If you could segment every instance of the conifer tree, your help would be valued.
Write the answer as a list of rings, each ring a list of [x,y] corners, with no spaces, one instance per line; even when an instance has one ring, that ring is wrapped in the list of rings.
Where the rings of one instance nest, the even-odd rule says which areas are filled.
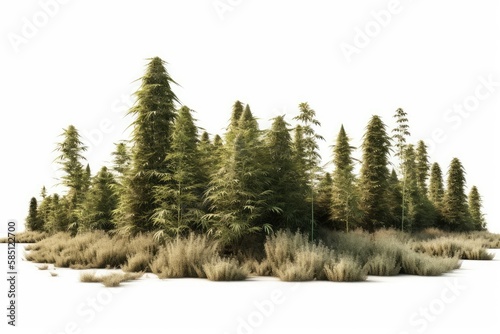
[[[333,161],[335,168],[333,173],[332,186],[331,219],[341,223],[345,226],[345,230],[349,231],[350,225],[356,225],[360,215],[358,211],[358,191],[356,185],[356,179],[353,172],[354,168],[354,163],[351,155],[354,147],[350,146],[348,137],[342,124],[334,148],[334,156]]]
[[[473,186],[470,191],[468,198],[470,219],[471,218],[474,229],[479,231],[486,230],[486,222],[484,216],[482,212],[482,200],[480,195],[476,186]]]
[[[173,129],[171,143],[171,152],[167,154],[166,161],[171,168],[171,173],[164,174],[165,185],[157,186],[155,192],[156,201],[159,205],[153,216],[154,225],[158,230],[155,236],[160,239],[166,235],[175,236],[180,235],[188,231],[198,223],[203,213],[201,209],[201,199],[203,187],[202,183],[202,174],[200,168],[201,162],[198,147],[198,130],[194,122],[191,111],[188,107],[184,106],[179,111]]]
[[[27,216],[26,220],[26,224],[27,230],[32,231],[42,231],[43,229],[42,221],[38,215],[38,205],[37,201],[35,197],[32,197],[30,201],[29,210],[28,216]]]
[[[389,172],[388,167],[388,158],[390,150],[390,139],[386,131],[386,127],[379,116],[373,115],[366,129],[362,143],[363,159],[360,175],[360,207],[364,215],[364,225],[367,230],[373,231],[377,228],[385,226],[388,219],[389,206],[387,200]]]
[[[43,229],[43,230],[48,231],[48,225],[50,214],[52,207],[52,196],[48,196],[47,193],[46,188],[47,187],[43,186],[41,192],[42,201],[41,202],[37,209],[38,213],[37,215],[40,220],[40,223]]]
[[[113,211],[116,209],[118,201],[118,197],[114,189],[116,182],[114,176],[106,167],[102,167],[98,173],[92,180],[91,186],[82,205],[81,214],[81,223],[79,227],[79,231],[85,231],[100,230],[109,231],[115,228],[115,224],[113,222]]]
[[[428,191],[427,182],[427,178],[428,180],[430,166],[429,159],[427,151],[427,147],[424,142],[421,140],[417,142],[416,155],[417,180],[417,184],[420,192],[423,196],[427,196]]]
[[[465,187],[466,183],[464,167],[458,158],[453,158],[449,168],[446,191],[444,199],[444,215],[449,231],[464,231],[472,229],[470,221],[467,199],[465,192]]]
[[[305,190],[299,179],[299,174],[293,159],[292,142],[288,125],[283,116],[279,116],[274,119],[270,130],[266,133],[265,146],[267,156],[265,160],[267,162],[268,176],[270,183],[269,188],[272,192],[269,202],[270,205],[279,209],[269,213],[269,217],[265,220],[270,222],[275,229],[280,228],[288,228],[295,229],[303,226],[307,207],[305,207],[303,194]]]
[[[302,124],[301,129],[303,137],[302,148],[303,151],[298,155],[302,154],[307,181],[309,188],[309,196],[308,200],[311,206],[311,215],[310,219],[311,235],[312,240],[314,237],[314,227],[315,223],[314,214],[314,194],[315,182],[317,179],[317,174],[320,170],[319,166],[319,162],[321,159],[319,152],[318,140],[324,140],[324,138],[316,133],[313,127],[318,127],[322,125],[316,118],[316,112],[311,108],[307,102],[299,103],[299,115],[293,118]]]
[[[115,173],[118,180],[122,180],[129,170],[131,162],[131,158],[129,148],[125,142],[120,142],[115,145],[115,150],[112,154],[113,158],[113,164],[112,169]]]
[[[333,181],[332,177],[330,173],[326,172],[319,180],[315,190],[315,215],[318,225],[326,226],[330,227],[335,223],[331,218],[332,192],[333,185]]]
[[[443,204],[444,192],[444,188],[442,172],[440,167],[438,163],[433,163],[431,169],[429,187],[429,198],[430,200],[436,208],[441,208]]]
[[[233,144],[239,128],[239,122],[243,113],[244,109],[243,104],[239,101],[237,100],[234,104],[232,108],[232,112],[229,126],[228,127],[226,134],[226,142],[229,146]]]
[[[51,205],[49,213],[48,220],[46,224],[46,228],[48,231],[53,233],[58,232],[67,232],[70,225],[68,224],[69,220],[69,212],[68,208],[70,204],[66,197],[61,197],[56,193],[51,196]]]
[[[154,193],[155,187],[165,185],[164,175],[172,172],[172,168],[165,160],[167,154],[171,152],[171,136],[173,123],[176,116],[175,104],[178,100],[171,88],[171,84],[175,84],[165,68],[165,62],[156,56],[150,60],[142,80],[141,88],[135,93],[138,102],[130,109],[128,114],[136,118],[132,124],[132,154],[131,167],[123,183],[124,188],[120,198],[120,203],[116,213],[116,220],[120,225],[121,232],[130,233],[152,231],[154,227],[151,217],[158,206],[155,202]]]
[[[402,206],[402,192],[401,194],[402,185],[398,179],[396,171],[392,169],[389,179],[388,184],[388,200],[389,210],[390,216],[388,220],[388,225],[391,227],[396,229],[401,228]]]
[[[211,212],[203,216],[202,220],[209,235],[216,235],[225,246],[235,245],[243,236],[263,230],[267,232],[272,231],[272,226],[261,221],[262,216],[270,209],[267,202],[270,192],[267,188],[268,180],[262,164],[262,145],[258,125],[247,104],[238,124],[238,130],[233,144],[228,146],[224,151],[220,169],[212,177],[206,195],[206,201]]]

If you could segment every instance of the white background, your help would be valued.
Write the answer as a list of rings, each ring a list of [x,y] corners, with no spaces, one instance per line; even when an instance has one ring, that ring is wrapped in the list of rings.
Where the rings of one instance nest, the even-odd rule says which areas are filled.
[[[324,164],[331,159],[331,147],[342,123],[355,146],[359,146],[366,125],[372,114],[381,115],[389,130],[394,127],[393,113],[400,106],[408,113],[413,143],[423,138],[431,147],[431,160],[439,162],[445,174],[453,157],[460,158],[466,170],[468,186],[477,185],[484,199],[484,209],[490,231],[500,232],[499,211],[495,201],[498,184],[496,157],[498,138],[497,125],[500,87],[498,2],[493,0],[469,1],[323,1],[257,0],[141,1],[28,1],[2,1],[0,5],[0,86],[2,111],[0,125],[0,222],[13,218],[24,222],[31,196],[38,196],[43,184],[52,192],[59,191],[53,150],[63,129],[73,123],[90,144],[86,155],[94,173],[104,164],[108,164],[115,142],[128,138],[126,128],[131,121],[123,116],[133,101],[129,97],[136,89],[149,57],[158,56],[168,62],[167,70],[180,85],[173,88],[182,103],[195,110],[199,125],[213,134],[224,132],[235,99],[249,103],[264,129],[271,118],[285,113],[289,121],[297,114],[298,104],[307,101],[316,111],[322,127],[317,131],[327,139],[321,146]],[[453,113],[454,105],[474,100],[476,89],[481,83],[479,78],[490,79],[497,83],[492,92],[466,115]],[[359,47],[356,54],[346,57],[342,50],[347,44]],[[438,140],[432,137],[437,130]]]

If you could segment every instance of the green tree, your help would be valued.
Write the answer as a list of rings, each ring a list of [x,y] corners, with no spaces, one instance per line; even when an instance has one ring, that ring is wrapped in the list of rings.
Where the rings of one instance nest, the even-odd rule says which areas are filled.
[[[398,108],[393,116],[396,120],[397,126],[391,131],[394,133],[392,137],[396,142],[395,147],[396,151],[395,156],[399,158],[399,168],[402,181],[403,185],[402,188],[402,192],[401,229],[404,229],[405,216],[405,212],[407,205],[406,201],[407,201],[406,191],[407,171],[405,170],[404,159],[405,152],[406,148],[406,140],[410,135],[407,114],[402,108]]]
[[[275,229],[282,228],[289,228],[293,229],[303,227],[303,225],[307,208],[304,204],[304,199],[303,195],[305,190],[299,179],[299,174],[294,163],[290,130],[283,116],[279,116],[274,119],[270,130],[266,132],[265,143],[265,147],[267,156],[265,160],[268,172],[267,176],[270,182],[269,188],[272,192],[269,201],[270,206],[280,209],[269,212],[269,216],[265,220],[271,223]]]
[[[48,231],[48,225],[50,214],[52,207],[52,196],[48,196],[47,193],[46,188],[47,187],[43,186],[41,192],[42,201],[41,202],[37,209],[38,213],[37,215],[40,220],[40,223],[44,230]]]
[[[386,131],[386,126],[379,116],[373,115],[367,127],[364,135],[362,144],[363,158],[360,174],[360,207],[364,215],[364,225],[367,230],[373,231],[377,228],[385,226],[388,219],[389,207],[387,199],[389,174],[388,165],[388,158],[390,150],[390,139]]]
[[[319,180],[315,190],[315,218],[318,223],[318,225],[331,227],[334,223],[331,218],[331,214],[332,194],[333,181],[332,177],[330,173],[326,172]]]
[[[62,184],[69,188],[68,195],[71,203],[75,205],[81,201],[83,193],[82,191],[85,185],[85,171],[82,162],[85,159],[82,153],[88,149],[83,143],[77,129],[72,124],[66,129],[65,128],[61,136],[64,138],[62,142],[58,143],[56,149],[60,154],[56,159],[61,166],[62,171],[65,173],[62,177]]]
[[[95,177],[92,180],[91,186],[88,192],[85,200],[82,205],[81,214],[81,223],[79,227],[79,231],[85,231],[100,230],[109,231],[115,228],[115,224],[113,222],[113,212],[116,208],[118,203],[118,197],[114,189],[116,182],[114,176],[106,167],[102,167]]]
[[[342,223],[345,227],[346,231],[349,231],[349,226],[358,224],[360,214],[358,208],[358,193],[355,176],[353,172],[354,168],[354,162],[351,156],[354,147],[350,146],[348,137],[342,124],[334,148],[333,161],[335,168],[333,173],[332,188],[331,217],[333,221]]]
[[[446,191],[444,199],[444,215],[449,231],[463,231],[472,229],[470,223],[469,212],[467,202],[467,197],[465,193],[465,187],[466,183],[464,167],[458,158],[453,158],[449,168]]]
[[[135,118],[132,124],[132,141],[133,145],[131,167],[123,183],[124,188],[121,194],[119,207],[116,212],[116,221],[120,223],[120,230],[126,233],[134,233],[154,230],[154,224],[151,218],[158,206],[154,197],[154,188],[165,184],[165,173],[172,173],[172,167],[165,162],[165,158],[171,151],[171,139],[173,122],[176,116],[176,109],[175,104],[178,100],[171,88],[171,84],[175,83],[169,75],[165,67],[165,62],[156,56],[150,60],[142,80],[141,88],[135,93],[138,102],[127,113]]]
[[[159,206],[152,217],[155,225],[159,230],[154,236],[161,239],[166,235],[175,236],[184,234],[198,224],[203,213],[201,199],[203,190],[200,154],[198,150],[198,130],[194,122],[191,111],[188,107],[184,106],[179,110],[173,129],[171,144],[171,152],[167,154],[166,161],[171,168],[173,172],[164,174],[164,185],[155,187],[155,197]]]
[[[205,198],[211,212],[203,216],[202,220],[209,235],[213,235],[219,238],[222,244],[233,247],[244,236],[261,231],[272,232],[271,224],[264,223],[260,220],[269,208],[267,201],[271,192],[267,189],[268,179],[265,170],[262,165],[263,152],[259,129],[256,121],[247,105],[240,119],[236,136],[233,145],[228,145],[224,151],[221,161],[221,167],[212,177]]]
[[[32,197],[30,201],[29,210],[28,215],[26,219],[26,226],[27,230],[32,231],[42,231],[43,229],[43,222],[40,218],[38,214],[38,205],[37,201],[35,197]]]
[[[52,197],[50,201],[51,205],[49,212],[48,219],[46,223],[46,228],[49,232],[53,233],[60,232],[67,232],[69,227],[69,218],[68,213],[70,212],[68,208],[71,204],[68,201],[66,197],[60,197],[57,193],[52,195]]]
[[[430,166],[429,159],[427,151],[427,147],[425,143],[421,140],[417,142],[416,155],[417,180],[418,188],[423,196],[427,196],[428,190],[427,184],[427,180],[429,175]]]
[[[112,154],[113,158],[113,164],[112,169],[115,173],[118,180],[122,180],[130,169],[131,157],[129,148],[125,142],[120,142],[115,145],[115,150]]]
[[[469,213],[475,230],[486,230],[486,222],[484,216],[482,212],[482,200],[480,195],[476,186],[473,186],[470,191],[468,198],[469,208]]]
[[[311,239],[314,239],[314,227],[315,223],[314,214],[314,195],[315,181],[318,179],[317,174],[320,172],[319,163],[321,159],[319,152],[318,140],[324,140],[324,138],[315,132],[314,127],[318,127],[322,125],[316,118],[316,113],[306,102],[299,104],[299,115],[293,118],[302,124],[301,129],[303,137],[302,147],[299,156],[302,155],[304,164],[305,172],[308,182],[310,196],[309,196],[308,201],[311,206]]]
[[[442,207],[445,192],[444,191],[444,185],[443,180],[442,171],[438,163],[433,163],[431,167],[429,187],[428,195],[430,200],[436,208]]]
[[[239,123],[244,110],[244,106],[241,102],[237,100],[234,104],[232,108],[232,112],[230,122],[225,136],[226,140],[226,142],[229,146],[233,144],[239,128]]]
[[[402,206],[402,195],[401,188],[402,190],[402,185],[398,179],[396,171],[392,169],[388,182],[388,201],[390,217],[389,216],[388,225],[394,229],[401,228]]]

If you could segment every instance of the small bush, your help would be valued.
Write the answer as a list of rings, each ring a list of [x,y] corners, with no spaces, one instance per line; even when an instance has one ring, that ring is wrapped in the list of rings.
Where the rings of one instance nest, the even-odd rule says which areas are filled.
[[[261,261],[260,262],[255,259],[246,259],[242,266],[242,268],[248,272],[250,274],[252,274],[258,276],[270,276],[271,274],[271,269],[268,261],[265,259]]]
[[[96,275],[95,270],[90,272],[82,272],[80,275],[80,281],[87,283],[103,283],[107,287],[116,287],[120,285],[120,283],[128,281],[135,280],[141,277],[144,273],[112,273],[105,275],[100,276]]]
[[[489,260],[493,259],[494,255],[487,252],[487,250],[483,245],[482,241],[478,240],[470,240],[458,237],[442,237],[440,238],[412,243],[412,247],[415,251],[428,254],[432,256],[449,257],[457,257],[461,259],[476,260]]]
[[[116,287],[120,285],[120,283],[124,281],[124,275],[120,273],[114,273],[107,275],[103,276],[101,281],[105,287]]]
[[[349,257],[345,257],[340,259],[339,263],[329,263],[324,266],[324,270],[326,277],[329,281],[340,282],[349,282],[362,281],[366,280],[367,276],[367,270],[362,267],[359,262]]]
[[[47,232],[31,231],[23,231],[25,232],[20,232],[15,234],[15,239],[16,243],[35,243],[40,241],[50,236]],[[0,243],[6,243],[8,242],[8,238],[0,238]]]
[[[238,281],[245,280],[248,276],[248,271],[240,267],[238,263],[235,259],[224,259],[216,257],[209,263],[203,265],[204,272],[209,280],[214,281]]]

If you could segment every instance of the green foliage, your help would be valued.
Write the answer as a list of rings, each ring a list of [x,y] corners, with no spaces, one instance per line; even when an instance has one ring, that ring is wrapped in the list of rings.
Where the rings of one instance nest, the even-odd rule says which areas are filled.
[[[116,174],[117,179],[121,181],[125,175],[126,175],[130,168],[131,161],[130,150],[125,142],[120,142],[115,145],[115,150],[112,154],[113,158],[113,165],[112,169]]]
[[[202,173],[200,169],[200,155],[198,149],[198,133],[191,114],[191,110],[184,106],[179,111],[173,129],[171,141],[171,152],[167,154],[165,160],[172,172],[161,175],[165,184],[155,187],[155,199],[159,206],[154,212],[152,219],[157,230],[156,234],[160,239],[165,235],[175,236],[187,233],[200,219],[203,214],[201,201],[202,191]]]
[[[35,197],[32,197],[30,201],[28,217],[26,219],[26,227],[28,231],[43,231],[43,220],[39,217],[38,212],[37,201]]]
[[[390,150],[390,139],[386,132],[386,127],[379,116],[374,115],[370,121],[367,127],[364,135],[362,147],[363,153],[363,160],[361,169],[360,184],[360,207],[364,214],[364,227],[370,231],[372,231],[385,225],[390,218],[388,214],[389,208],[387,199],[389,174],[388,167],[388,157]]]
[[[427,184],[427,180],[429,176],[430,165],[427,150],[427,146],[421,139],[417,144],[415,155],[416,170],[417,178],[417,185],[420,192],[423,196],[427,196],[428,191]]]
[[[402,183],[398,179],[396,172],[393,168],[391,174],[388,181],[388,190],[387,197],[389,209],[389,214],[388,223],[389,227],[393,228],[397,228],[401,229],[402,206],[403,202],[402,189]]]
[[[474,229],[479,231],[486,229],[486,222],[483,214],[481,209],[482,207],[482,200],[480,195],[476,186],[473,186],[470,191],[468,198],[469,213]]]
[[[82,205],[80,213],[80,224],[79,229],[82,233],[83,231],[100,230],[108,231],[115,228],[113,221],[113,211],[116,209],[118,201],[118,197],[114,189],[116,182],[113,175],[106,167],[102,167],[101,169],[93,179],[91,186]]]
[[[209,213],[203,216],[202,221],[209,235],[215,236],[226,246],[234,245],[246,235],[264,230],[267,232],[271,231],[271,225],[263,222],[261,218],[270,210],[280,210],[269,206],[268,202],[271,192],[268,188],[268,177],[265,168],[262,164],[264,153],[257,122],[253,116],[248,105],[247,105],[240,119],[234,145],[228,145],[224,151],[224,155],[221,160],[221,167],[212,177],[205,195],[206,202],[209,207]]]
[[[447,186],[443,204],[445,221],[447,226],[450,231],[464,231],[473,229],[470,219],[467,201],[467,197],[465,193],[465,186],[466,182],[465,177],[465,171],[459,159],[454,157],[450,165],[448,173]]]
[[[296,228],[303,227],[306,219],[307,208],[305,205],[304,198],[306,191],[304,184],[300,182],[299,171],[294,163],[291,137],[286,123],[283,116],[274,117],[271,128],[266,134],[264,144],[267,168],[267,176],[269,180],[269,186],[267,187],[272,193],[268,201],[269,205],[275,209],[268,212],[267,216],[263,219],[273,225],[273,229],[284,228]]]
[[[347,233],[350,227],[357,225],[361,218],[361,213],[359,210],[359,192],[357,188],[357,182],[353,171],[354,167],[354,163],[351,155],[354,147],[350,146],[348,137],[342,125],[334,148],[334,156],[333,160],[335,168],[333,173],[331,199],[331,217],[333,221],[342,223],[345,227]]]
[[[159,204],[155,201],[154,192],[156,187],[165,185],[165,174],[172,173],[172,166],[165,162],[165,158],[171,151],[171,142],[172,128],[176,114],[175,102],[179,101],[171,89],[171,84],[175,83],[169,75],[164,66],[165,62],[157,57],[151,59],[144,74],[140,88],[135,94],[137,102],[127,113],[135,118],[132,124],[132,157],[131,166],[123,182],[123,190],[120,197],[120,204],[116,212],[116,220],[121,231],[127,233],[135,233],[154,230],[154,224],[151,218]]]

